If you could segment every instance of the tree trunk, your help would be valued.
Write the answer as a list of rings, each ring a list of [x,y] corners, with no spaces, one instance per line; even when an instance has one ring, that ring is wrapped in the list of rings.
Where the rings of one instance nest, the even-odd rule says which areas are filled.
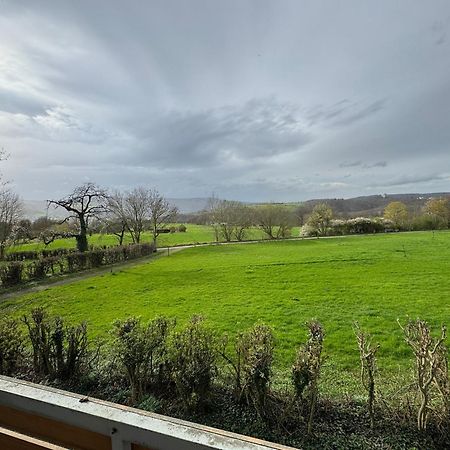
[[[158,250],[157,249],[157,238],[158,234],[157,229],[157,225],[154,225],[153,228],[153,239],[154,251]]]
[[[84,252],[88,250],[87,230],[87,226],[85,220],[83,216],[80,216],[79,221],[80,219],[80,233],[76,237],[77,244],[77,248],[79,252]]]

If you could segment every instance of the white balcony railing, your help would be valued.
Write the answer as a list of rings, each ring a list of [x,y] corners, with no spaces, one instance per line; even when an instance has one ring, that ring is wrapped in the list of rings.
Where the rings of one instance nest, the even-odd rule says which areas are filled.
[[[200,425],[91,398],[87,399],[80,395],[43,386],[7,377],[0,376],[0,449],[56,449],[105,450],[185,450],[213,449],[234,450],[267,450],[271,449],[288,450],[288,447]]]

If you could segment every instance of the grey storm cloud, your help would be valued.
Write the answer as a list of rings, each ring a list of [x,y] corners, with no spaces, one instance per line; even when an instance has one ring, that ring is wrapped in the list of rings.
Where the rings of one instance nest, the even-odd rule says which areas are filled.
[[[384,168],[388,165],[387,161],[380,161],[372,163],[364,163],[361,161],[355,161],[353,162],[344,162],[339,164],[340,169],[341,168],[352,168],[359,167],[365,169],[380,168]]]
[[[243,200],[298,200],[328,196],[336,197],[393,191],[449,190],[450,162],[450,3],[446,0],[424,2],[419,0],[381,1],[301,2],[294,0],[231,0],[223,3],[207,0],[158,0],[150,2],[107,0],[90,1],[2,0],[0,4],[0,144],[11,156],[0,169],[24,198],[41,199],[64,194],[77,184],[91,179],[107,187],[128,189],[139,184],[155,186],[170,197],[198,197],[212,194]]]
[[[383,109],[386,100],[378,100],[368,105],[360,105],[353,103],[347,99],[344,99],[333,105],[327,107],[319,106],[311,110],[307,115],[308,120],[310,125],[313,125],[323,123],[330,126],[336,126],[349,125],[374,114]]]
[[[302,123],[297,110],[290,105],[280,104],[271,99],[251,100],[243,105],[221,107],[199,112],[173,112],[163,116],[147,130],[148,137],[143,137],[141,150],[138,155],[140,162],[154,161],[163,166],[191,167],[244,162],[257,159],[269,159],[285,153],[297,151],[309,142],[310,138]]]

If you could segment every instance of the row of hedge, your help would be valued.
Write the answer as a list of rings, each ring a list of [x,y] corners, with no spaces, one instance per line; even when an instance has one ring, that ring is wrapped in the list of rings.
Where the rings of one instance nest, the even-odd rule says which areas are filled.
[[[65,255],[76,252],[76,249],[59,248],[55,249],[43,249],[39,251],[20,251],[8,253],[5,257],[5,261],[27,261],[40,259],[44,258],[65,256]]]
[[[320,405],[321,386],[319,382],[323,364],[324,330],[320,322],[314,320],[306,324],[308,334],[305,342],[299,346],[291,368],[291,385],[275,389],[273,368],[275,341],[272,329],[261,322],[241,333],[232,341],[207,325],[200,316],[195,316],[184,327],[176,326],[175,320],[165,317],[158,317],[146,324],[134,317],[115,322],[111,331],[112,341],[102,347],[89,341],[86,322],[76,326],[67,326],[61,317],[51,317],[41,308],[37,308],[22,319],[27,331],[25,336],[19,321],[11,319],[0,320],[0,374],[17,375],[32,372],[34,377],[70,383],[78,389],[86,383],[86,376],[91,378],[96,386],[115,386],[120,390],[128,392],[127,404],[141,406],[150,398],[170,402],[172,411],[215,411],[217,399],[224,396],[237,408],[245,408],[262,423],[274,428],[292,433],[300,429],[303,434],[310,435],[320,415],[324,416],[323,420],[336,420],[333,415],[329,416],[330,405]],[[418,396],[408,397],[406,402],[397,402],[396,434],[404,421],[411,431],[414,423],[423,437],[437,439],[441,444],[450,444],[450,388],[445,328],[437,338],[426,322],[418,319],[409,321],[402,327],[405,341],[409,345],[415,365],[415,378],[408,388]],[[396,414],[387,396],[383,396],[376,370],[376,355],[379,347],[372,344],[370,335],[355,325],[355,353],[359,347],[361,379],[367,398],[362,420],[367,429],[373,430],[386,413],[391,421]],[[336,417],[342,405],[336,404]]]
[[[62,253],[57,256],[47,256],[30,262],[16,261],[11,261],[0,266],[0,280],[3,287],[9,287],[20,284],[25,281],[39,280],[57,274],[67,274],[89,269],[97,268],[103,266],[151,255],[155,250],[154,245],[150,243],[135,244],[105,248],[97,248],[87,252],[81,252],[69,251]]]

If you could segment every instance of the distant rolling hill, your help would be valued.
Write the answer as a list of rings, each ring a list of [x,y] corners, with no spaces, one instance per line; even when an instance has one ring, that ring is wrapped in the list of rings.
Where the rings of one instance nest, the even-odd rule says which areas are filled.
[[[432,198],[446,197],[450,197],[450,192],[444,192],[442,193],[421,193],[399,194],[390,194],[363,196],[346,199],[317,199],[309,200],[303,203],[307,207],[312,209],[317,204],[323,202],[328,203],[336,215],[349,216],[353,217],[360,216],[381,216],[386,206],[390,203],[396,201],[402,202],[407,206],[411,213],[420,212],[426,201]]]

